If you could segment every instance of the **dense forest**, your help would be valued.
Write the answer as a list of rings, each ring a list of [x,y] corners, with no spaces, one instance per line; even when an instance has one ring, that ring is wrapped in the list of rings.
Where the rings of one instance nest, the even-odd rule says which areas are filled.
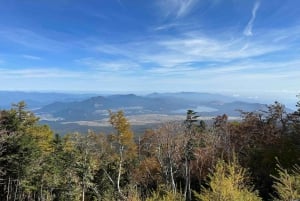
[[[199,119],[195,111],[189,110],[185,121],[165,123],[154,129],[148,130],[141,136],[135,136],[126,117],[122,111],[109,112],[109,122],[114,129],[113,133],[96,133],[90,130],[85,133],[72,133],[64,136],[56,135],[47,125],[40,125],[38,119],[32,112],[27,110],[24,102],[13,105],[11,109],[1,111],[0,116],[0,201],[46,201],[55,200],[59,201],[126,200],[164,201],[175,200],[230,201],[280,200],[285,201],[300,200],[300,100],[295,112],[287,113],[284,106],[277,102],[271,105],[264,111],[245,112],[241,111],[241,121],[229,121],[227,115],[215,116],[213,125],[208,125]]]

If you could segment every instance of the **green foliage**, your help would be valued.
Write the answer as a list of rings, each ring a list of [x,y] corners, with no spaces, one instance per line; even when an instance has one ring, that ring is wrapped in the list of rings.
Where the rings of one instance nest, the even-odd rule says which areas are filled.
[[[2,200],[5,195],[6,199],[13,198],[12,192],[18,189],[21,192],[25,193],[17,196],[20,198],[25,195],[29,195],[38,188],[32,183],[33,169],[36,169],[36,162],[40,160],[41,154],[42,152],[39,147],[36,140],[27,131],[28,129],[33,128],[36,124],[38,119],[30,112],[25,110],[25,102],[20,102],[19,104],[13,105],[12,109],[8,111],[1,111],[0,119],[1,143],[0,147],[4,147],[0,154],[0,165],[3,169],[0,175],[4,188],[0,188],[0,200]]]
[[[185,200],[182,194],[175,192],[174,192],[169,188],[165,186],[160,186],[157,191],[153,191],[150,197],[146,198],[146,201],[183,201]]]
[[[38,118],[31,112],[26,110],[26,105],[24,101],[22,101],[17,104],[13,104],[12,109],[11,109],[7,111],[5,110],[1,111],[0,116],[0,130],[4,130],[6,133],[11,134],[17,132],[24,132],[25,129],[31,127],[37,123],[38,122]]]
[[[279,176],[273,176],[275,180],[275,182],[273,186],[276,190],[278,195],[277,199],[274,200],[278,201],[292,201],[299,200],[300,198],[300,167],[296,165],[293,170],[289,173],[287,169],[285,169],[278,165],[278,172]]]
[[[247,171],[236,162],[238,161],[235,160],[231,162],[227,163],[221,160],[216,163],[215,170],[209,177],[209,188],[203,188],[203,191],[199,194],[195,192],[195,197],[202,201],[259,201],[263,199],[259,198],[256,192],[254,192],[252,187],[248,185],[247,176]]]

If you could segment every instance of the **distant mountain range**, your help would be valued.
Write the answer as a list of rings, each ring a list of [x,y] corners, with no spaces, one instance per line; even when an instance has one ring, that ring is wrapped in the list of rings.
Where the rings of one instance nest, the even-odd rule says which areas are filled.
[[[10,108],[13,103],[17,103],[21,101],[25,101],[30,109],[38,108],[57,101],[66,102],[83,100],[90,97],[96,96],[98,94],[76,94],[68,93],[38,92],[33,92],[13,91],[0,91],[0,109],[5,109]]]
[[[126,115],[161,114],[172,115],[185,114],[188,109],[192,109],[199,113],[202,116],[214,116],[225,113],[230,116],[239,116],[239,111],[237,110],[250,111],[261,110],[266,108],[265,104],[254,103],[250,103],[239,101],[233,97],[230,97],[218,94],[200,93],[191,93],[184,92],[180,93],[155,93],[144,96],[138,96],[133,94],[121,95],[99,96],[89,98],[84,100],[65,102],[58,101],[42,107],[34,112],[44,117],[51,117],[57,120],[66,121],[86,121],[99,120],[107,117],[108,110],[123,110]]]
[[[129,94],[123,95],[119,94],[113,95],[87,94],[53,93],[25,92],[14,92],[0,91],[0,109],[6,109],[10,108],[12,103],[17,103],[23,100],[27,103],[29,109],[39,116],[42,124],[48,124],[56,132],[62,134],[75,131],[86,132],[88,128],[101,132],[110,128],[108,122],[108,110],[116,111],[123,110],[128,118],[133,127],[136,132],[142,133],[144,129],[151,128],[160,123],[167,121],[181,121],[185,119],[186,110],[191,109],[197,112],[203,118],[209,120],[218,115],[226,114],[232,117],[240,117],[239,110],[246,111],[251,111],[266,110],[266,104],[255,103],[249,102],[238,98],[219,94],[205,93],[182,92],[176,93],[154,93],[146,95],[141,95]]]

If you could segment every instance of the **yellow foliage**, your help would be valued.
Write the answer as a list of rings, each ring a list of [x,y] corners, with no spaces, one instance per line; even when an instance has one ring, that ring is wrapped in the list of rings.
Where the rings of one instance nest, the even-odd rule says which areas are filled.
[[[235,160],[233,162],[227,163],[220,159],[216,165],[214,173],[209,176],[210,181],[209,184],[209,188],[203,189],[203,191],[199,194],[195,192],[195,197],[202,201],[260,201],[262,200],[252,188],[246,185],[247,181],[246,180],[246,170],[239,165]]]
[[[283,201],[289,201],[300,200],[300,168],[299,166],[295,166],[293,171],[290,173],[285,169],[281,168],[283,167],[278,166],[278,171],[279,175],[278,177],[274,177],[276,181],[274,185],[274,187],[277,191],[279,198],[274,200]]]
[[[72,135],[70,134],[66,134],[68,135],[65,135],[63,139],[64,143],[63,150],[66,152],[73,152],[75,149],[75,143],[76,142],[72,141],[71,137],[72,139]]]
[[[26,129],[27,133],[32,136],[35,141],[36,139],[37,144],[43,153],[50,153],[53,151],[53,147],[52,143],[54,136],[53,132],[48,126],[44,125],[40,126],[33,126]]]
[[[164,187],[161,186],[158,190],[152,193],[151,197],[149,197],[145,200],[148,201],[183,201],[185,200],[181,194],[176,192],[174,192],[168,189],[165,190]]]
[[[129,123],[124,114],[122,111],[117,111],[119,112],[114,113],[110,111],[110,122],[113,127],[117,132],[116,134],[112,134],[112,140],[116,142],[120,151],[121,149],[124,155],[125,153],[124,158],[128,159],[132,159],[136,157],[137,153],[137,148],[133,138],[134,136]]]

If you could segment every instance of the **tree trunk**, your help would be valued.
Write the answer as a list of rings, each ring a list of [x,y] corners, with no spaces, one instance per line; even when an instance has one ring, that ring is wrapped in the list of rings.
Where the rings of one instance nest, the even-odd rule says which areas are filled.
[[[42,184],[41,183],[40,192],[40,200],[43,200],[43,184]],[[43,180],[42,182],[43,183]]]
[[[185,155],[185,183],[184,196],[185,200],[187,200],[187,196],[188,186],[188,167],[187,158]]]
[[[9,177],[7,191],[7,201],[11,200],[9,199],[10,195],[10,177]]]
[[[191,184],[190,169],[190,161],[188,161],[188,167],[187,165],[188,173],[188,184],[187,188],[188,198],[189,201],[191,200]]]
[[[190,176],[190,162],[187,157],[186,155],[185,157],[185,183],[184,196],[185,200],[186,200],[190,201],[191,199],[191,188],[190,183],[191,185]]]
[[[170,164],[170,170],[171,180],[173,193],[176,193],[176,185],[174,180],[173,169],[172,164]]]
[[[16,186],[15,184],[16,188],[15,186],[14,198],[13,201],[16,201],[17,199],[18,193],[17,195],[18,192],[19,180],[16,180]]]
[[[118,172],[117,185],[117,189],[120,196],[124,201],[126,198],[123,194],[120,187],[120,183],[122,170],[123,156],[123,151],[124,147],[121,145],[119,150],[120,156],[119,167]]]
[[[82,188],[82,201],[86,200],[85,199],[85,185],[83,183]]]

